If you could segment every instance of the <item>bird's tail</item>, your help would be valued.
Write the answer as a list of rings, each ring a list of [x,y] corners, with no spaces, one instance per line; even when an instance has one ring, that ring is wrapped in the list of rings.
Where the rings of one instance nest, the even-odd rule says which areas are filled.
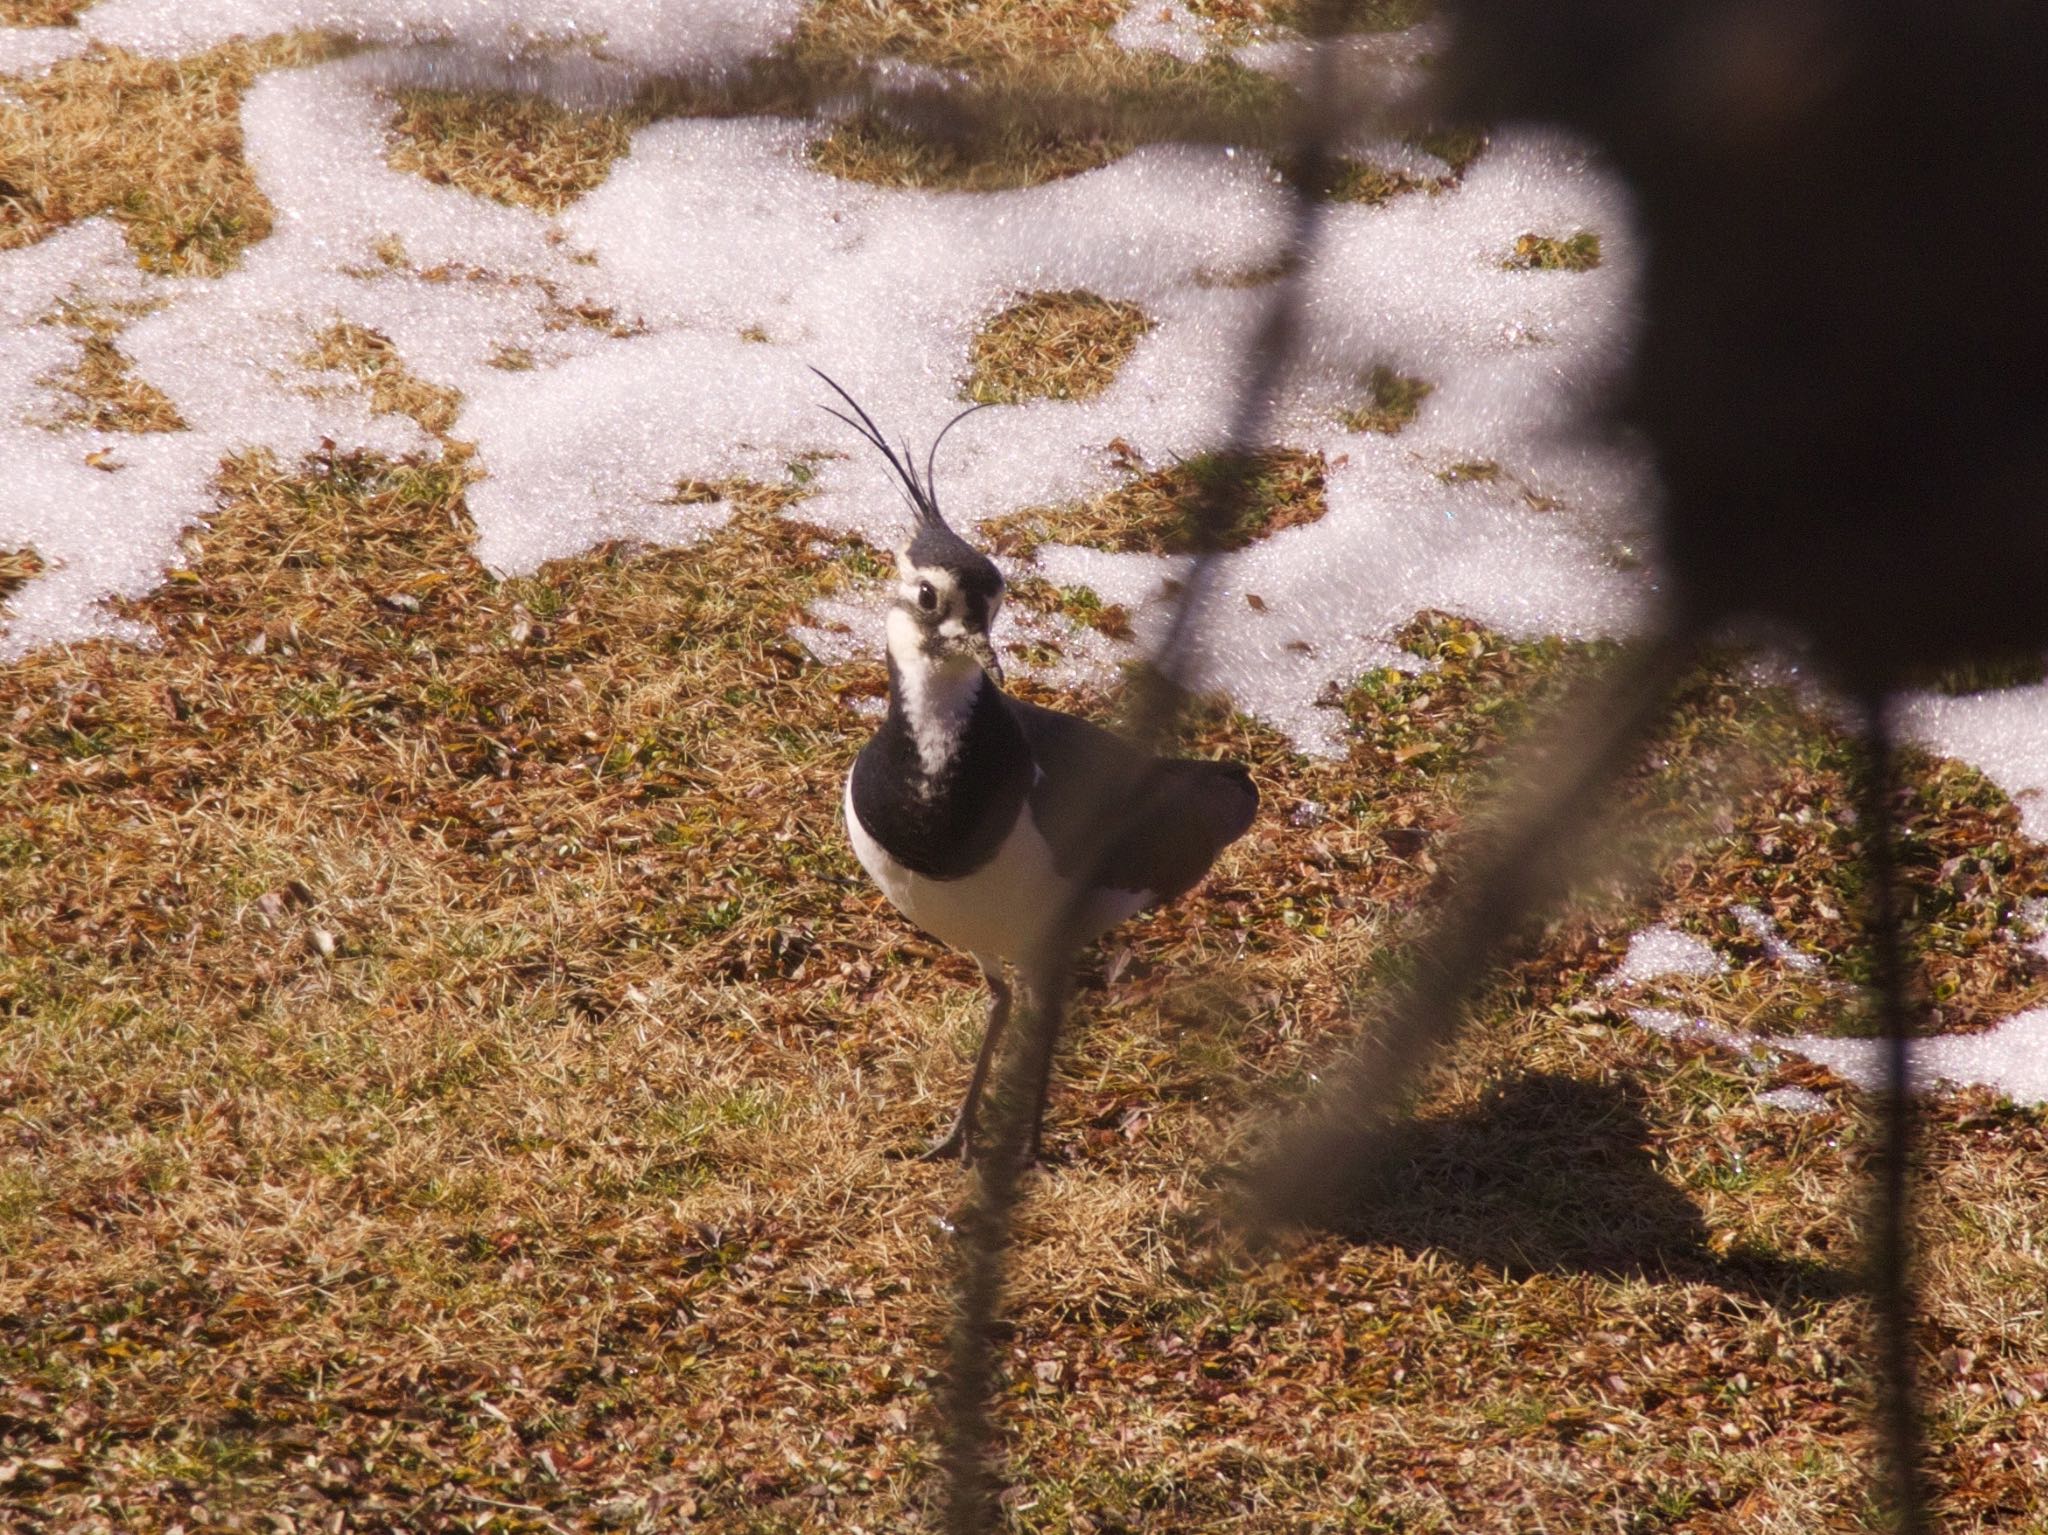
[[[1147,843],[1145,863],[1154,877],[1155,898],[1169,901],[1198,884],[1220,852],[1248,830],[1259,807],[1259,796],[1247,769],[1239,763],[1193,759],[1171,759],[1153,763],[1126,834]]]

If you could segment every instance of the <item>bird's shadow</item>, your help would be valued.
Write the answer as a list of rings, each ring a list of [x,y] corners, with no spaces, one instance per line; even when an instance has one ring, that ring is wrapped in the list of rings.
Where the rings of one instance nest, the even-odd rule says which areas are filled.
[[[1853,1276],[1824,1262],[1745,1250],[1717,1253],[1697,1205],[1655,1162],[1641,1088],[1624,1082],[1599,1082],[1532,1072],[1505,1080],[1470,1108],[1445,1117],[1402,1121],[1369,1140],[1354,1175],[1329,1180],[1345,1192],[1321,1224],[1351,1239],[1414,1251],[1432,1248],[1521,1277],[1558,1272],[1702,1282],[1776,1303],[1801,1304],[1835,1299],[1855,1289]]]

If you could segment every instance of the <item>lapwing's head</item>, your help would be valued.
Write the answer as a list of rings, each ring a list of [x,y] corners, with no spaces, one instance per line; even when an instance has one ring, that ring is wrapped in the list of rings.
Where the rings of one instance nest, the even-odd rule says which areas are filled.
[[[898,580],[888,624],[891,651],[901,665],[913,658],[941,667],[972,661],[1000,684],[1003,674],[989,633],[1005,595],[1005,583],[996,565],[955,532],[941,516],[931,475],[937,447],[951,427],[979,406],[960,413],[939,434],[928,453],[922,477],[907,447],[899,457],[864,410],[833,379],[818,374],[854,410],[852,416],[824,407],[857,430],[880,451],[895,474],[912,510],[911,534],[895,551]]]

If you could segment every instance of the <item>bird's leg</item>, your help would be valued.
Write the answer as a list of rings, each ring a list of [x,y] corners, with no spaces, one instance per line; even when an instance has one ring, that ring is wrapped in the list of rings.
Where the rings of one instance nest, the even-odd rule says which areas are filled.
[[[1035,1095],[1032,1107],[1029,1135],[1025,1145],[1024,1166],[1035,1166],[1041,1163],[1043,1119],[1049,1095],[1050,1082],[1057,1039],[1056,1035],[1047,1037],[1036,1061]],[[1058,1019],[1039,1019],[1040,1023],[1051,1029],[1057,1029]]]
[[[941,1160],[957,1156],[965,1166],[972,1161],[972,1143],[978,1106],[1000,1039],[1009,1019],[1012,997],[1011,989],[1003,977],[1000,964],[977,959],[991,994],[991,1003],[983,1039],[964,1098],[949,1132],[924,1153],[924,1160]]]

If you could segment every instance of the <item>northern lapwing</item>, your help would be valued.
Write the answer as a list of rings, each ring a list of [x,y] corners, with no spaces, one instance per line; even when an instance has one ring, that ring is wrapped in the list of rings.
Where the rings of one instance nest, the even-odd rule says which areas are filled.
[[[934,439],[921,476],[907,444],[900,456],[848,391],[820,373],[853,413],[825,407],[879,450],[911,505],[911,534],[895,552],[897,584],[886,620],[889,701],[886,716],[855,762],[844,795],[844,819],[858,860],[900,912],[932,936],[975,957],[993,996],[983,1039],[955,1122],[925,1155],[973,1160],[978,1103],[1011,1008],[1012,991],[1003,970],[1034,961],[1071,902],[1082,898],[1080,936],[1089,940],[1138,912],[1188,892],[1253,821],[1259,797],[1245,766],[1232,762],[1147,757],[1102,727],[1007,695],[990,633],[1006,592],[998,567],[947,526],[933,486]],[[1036,1083],[1029,1154],[1036,1159],[1048,1082]],[[1105,820],[1100,796],[1116,796]]]

